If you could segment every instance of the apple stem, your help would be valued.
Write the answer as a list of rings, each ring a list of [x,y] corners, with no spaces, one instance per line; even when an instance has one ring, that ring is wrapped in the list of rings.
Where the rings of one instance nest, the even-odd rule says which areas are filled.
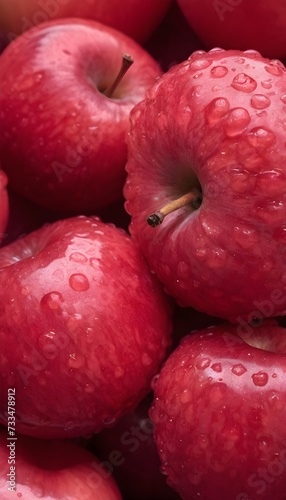
[[[166,215],[170,214],[176,210],[185,206],[191,203],[195,206],[195,203],[199,206],[201,202],[201,196],[202,198],[201,192],[197,189],[192,190],[194,191],[189,192],[167,204],[158,211],[152,214],[147,217],[147,222],[150,226],[155,227],[162,223]]]
[[[130,55],[126,54],[124,54],[122,60],[122,64],[120,69],[113,83],[109,86],[103,91],[103,94],[108,97],[112,97],[118,85],[130,67],[134,62],[134,61]]]

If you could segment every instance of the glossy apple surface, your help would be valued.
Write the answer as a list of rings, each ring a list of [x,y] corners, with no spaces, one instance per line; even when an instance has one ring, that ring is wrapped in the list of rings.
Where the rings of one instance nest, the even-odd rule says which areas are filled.
[[[225,324],[209,328],[185,337],[178,348],[171,354],[154,383],[154,403],[150,414],[155,426],[155,437],[163,468],[171,484],[184,500],[199,498],[218,500],[224,499],[246,500],[284,499],[286,492],[286,433],[285,428],[286,406],[286,340],[285,329],[278,326],[273,321],[265,324],[243,328]]]
[[[3,170],[8,174],[10,187],[19,194],[48,209],[73,212],[78,214],[94,212],[114,202],[122,196],[122,189],[126,174],[125,165],[127,158],[126,135],[129,129],[129,114],[134,105],[145,97],[146,91],[161,73],[158,64],[145,50],[129,37],[97,22],[70,19],[42,24],[20,37],[7,47],[1,56],[0,73],[0,129],[4,131],[0,139],[0,158]],[[103,93],[115,80],[122,64],[123,54],[130,54],[135,61],[110,97]]]
[[[140,42],[146,40],[160,23],[171,4],[171,0],[123,0],[83,0],[80,2],[77,0],[0,0],[0,27],[10,39],[43,22],[59,18],[76,17],[95,20],[113,27],[125,33]]]
[[[285,60],[286,56],[286,33],[285,29],[286,21],[286,3],[279,0],[263,0],[259,2],[259,10],[256,0],[177,0],[187,20],[203,42],[207,48],[220,47],[227,49],[238,49],[243,50],[254,49],[260,51],[265,57],[276,58]]]
[[[256,52],[227,51],[216,49],[209,52],[199,51],[193,53],[189,59],[163,75],[131,113],[131,130],[128,138],[129,156],[127,165],[128,177],[125,187],[126,207],[132,218],[130,230],[152,268],[178,303],[238,323],[243,319],[249,322],[256,317],[284,315],[286,311],[286,248],[285,244],[286,194],[285,134],[286,70],[282,63],[263,58]],[[161,224],[153,228],[146,222],[149,217],[185,195],[193,198],[165,217]]]
[[[0,275],[2,295],[0,302],[0,338],[1,346],[0,369],[0,418],[2,423],[7,423],[7,392],[9,387],[15,388],[17,396],[16,424],[18,432],[32,436],[44,438],[63,438],[89,435],[100,430],[134,408],[150,390],[150,383],[165,357],[170,346],[171,320],[170,302],[163,292],[161,285],[150,271],[145,261],[130,236],[113,226],[104,224],[98,218],[81,216],[62,220],[46,226],[0,249]]]
[[[68,441],[39,440],[17,435],[17,439],[7,440],[8,435],[6,428],[1,428],[0,433],[0,490],[1,500],[35,500],[40,498],[44,500],[121,500],[122,496],[112,477],[107,478],[103,472],[99,462],[93,455],[79,446]]]

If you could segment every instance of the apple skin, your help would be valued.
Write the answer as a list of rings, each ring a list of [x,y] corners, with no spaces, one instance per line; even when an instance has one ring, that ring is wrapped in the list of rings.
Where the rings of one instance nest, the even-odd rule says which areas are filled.
[[[6,428],[0,428],[0,492],[1,500],[36,500],[40,498],[44,500],[57,500],[61,499],[76,500],[122,500],[121,493],[112,477],[107,478],[98,461],[93,454],[79,446],[67,440],[40,440],[17,435],[17,440],[9,441]],[[16,483],[15,491],[7,490],[10,486],[8,474],[11,466],[15,468]]]
[[[0,422],[7,425],[7,392],[9,387],[16,388],[16,426],[19,433],[41,438],[66,438],[90,435],[115,422],[119,417],[135,408],[150,390],[150,383],[166,356],[171,344],[172,316],[172,305],[155,276],[151,273],[144,259],[129,235],[122,230],[102,222],[98,218],[79,216],[52,223],[0,249],[0,281],[2,285],[0,299],[0,338],[1,346],[0,369]]]
[[[4,131],[0,140],[0,158],[3,170],[8,174],[10,187],[17,193],[39,205],[52,210],[78,214],[96,212],[121,198],[124,181],[126,176],[125,167],[127,156],[126,136],[129,129],[129,114],[134,105],[144,98],[146,91],[161,73],[159,65],[145,50],[129,37],[111,28],[95,22],[76,19],[65,19],[42,24],[18,38],[8,46],[1,56],[0,73],[0,129]],[[111,98],[104,96],[103,91],[115,80],[122,63],[122,56],[126,53],[132,55],[135,62],[124,77]]]
[[[285,238],[286,202],[285,135],[286,69],[281,63],[262,58],[257,52],[225,51],[221,49],[214,49],[207,53],[203,51],[194,52],[187,61],[171,69],[148,91],[145,99],[133,108],[131,115],[131,127],[128,139],[129,158],[126,167],[128,175],[124,190],[126,209],[131,216],[130,232],[137,242],[152,269],[178,303],[236,323],[249,322],[256,317],[278,316],[286,314],[286,253]],[[194,207],[189,204],[171,213],[155,228],[148,225],[146,220],[148,216],[186,193],[202,189],[202,202]]]
[[[165,476],[160,471],[160,461],[153,436],[153,425],[148,414],[153,398],[153,393],[151,392],[147,396],[137,407],[133,412],[121,418],[116,425],[93,436],[90,442],[90,448],[106,467],[109,475],[113,475],[125,500],[156,500],[160,499],[169,500],[179,500],[180,498],[175,491],[167,485]]]
[[[214,326],[185,337],[178,348],[172,353],[153,383],[154,403],[149,413],[154,423],[154,435],[164,470],[170,485],[174,487],[184,500],[192,500],[196,498],[219,500],[225,497],[229,500],[284,499],[286,492],[286,432],[285,428],[286,408],[286,340],[285,329],[276,325],[274,319],[263,324],[242,329],[228,324]]]
[[[27,30],[43,22],[59,18],[75,17],[84,18],[97,21],[110,26],[125,33],[136,40],[141,43],[147,40],[152,33],[160,23],[167,11],[172,1],[170,0],[131,0],[84,0],[80,2],[77,0],[0,0],[0,8],[1,14],[0,23],[0,27],[10,40]]]
[[[189,23],[208,49],[215,47],[222,47],[226,49],[238,49],[242,50],[255,49],[262,53],[263,56],[278,59],[286,59],[286,33],[285,29],[286,21],[286,3],[279,0],[262,0],[259,4],[259,13],[258,13],[256,0],[177,0],[181,9]]]

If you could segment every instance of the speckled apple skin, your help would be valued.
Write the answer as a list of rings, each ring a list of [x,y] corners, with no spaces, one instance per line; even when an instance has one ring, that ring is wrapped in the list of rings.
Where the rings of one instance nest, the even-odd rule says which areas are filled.
[[[91,434],[114,422],[123,414],[133,409],[150,390],[150,383],[165,357],[170,344],[172,307],[156,277],[151,274],[145,260],[128,234],[97,219],[82,216],[59,221],[40,229],[0,250],[0,345],[0,421],[7,425],[7,388],[15,388],[16,432],[43,438],[64,438]]]
[[[285,386],[286,382],[286,340],[285,329],[271,324],[252,328],[238,337],[237,326],[226,324],[209,328],[185,337],[178,348],[171,354],[158,376],[153,380],[154,400],[150,415],[154,423],[155,439],[162,463],[162,470],[167,476],[168,483],[177,490],[182,499],[226,500],[284,500],[286,493],[286,432],[285,428],[286,408]]]
[[[189,59],[163,75],[147,94],[146,99],[133,108],[131,115],[131,129],[128,140],[129,158],[127,165],[128,176],[125,188],[126,208],[133,218],[129,229],[151,266],[172,296],[183,306],[191,306],[212,315],[236,322],[243,320],[249,321],[258,316],[273,316],[286,313],[286,140],[286,71],[282,63],[262,58],[257,52],[214,49],[210,52],[198,51],[192,54]],[[202,203],[196,210],[189,205],[167,216],[162,224],[153,229],[146,222],[147,216],[195,187],[198,181],[203,193]]]

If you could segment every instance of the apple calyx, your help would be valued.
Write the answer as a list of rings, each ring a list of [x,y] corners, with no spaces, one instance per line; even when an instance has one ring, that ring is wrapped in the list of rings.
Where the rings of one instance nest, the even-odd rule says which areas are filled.
[[[158,211],[151,214],[146,219],[148,224],[152,227],[156,227],[161,224],[166,216],[171,213],[187,205],[191,204],[194,209],[197,209],[201,204],[202,198],[202,194],[197,188],[191,191],[172,201],[163,207],[158,210]]]
[[[134,62],[133,58],[128,54],[124,54],[122,58],[122,64],[120,69],[115,79],[111,85],[106,88],[103,92],[103,94],[107,97],[111,98],[119,84],[130,67]]]

